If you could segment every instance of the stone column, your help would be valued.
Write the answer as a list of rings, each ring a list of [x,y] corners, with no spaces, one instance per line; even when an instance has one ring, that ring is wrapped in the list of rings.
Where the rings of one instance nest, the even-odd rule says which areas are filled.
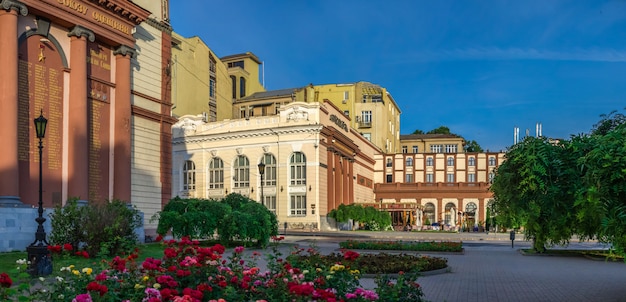
[[[95,42],[95,36],[93,32],[81,26],[77,25],[67,34],[70,38],[70,74],[68,148],[68,198],[77,197],[82,200],[89,200],[89,187],[88,177],[89,175],[89,135],[88,112],[89,108],[87,86],[87,38],[91,42]]]
[[[328,149],[327,154],[327,161],[328,165],[327,170],[327,184],[328,208],[328,212],[336,208],[336,198],[334,194],[335,189],[334,182],[335,184],[334,177],[335,177],[334,172],[335,167],[334,160],[334,153]]]
[[[2,142],[0,161],[0,207],[4,204],[21,204],[19,193],[18,143],[18,31],[17,27],[19,14],[25,17],[28,13],[27,7],[19,1],[9,0],[0,0],[0,46],[0,65],[3,69],[0,73],[0,135]]]
[[[123,44],[112,53],[116,56],[116,66],[115,81],[116,85],[115,92],[115,101],[114,112],[115,118],[114,125],[114,150],[113,197],[131,203],[131,197],[131,102],[130,98],[131,92],[131,58],[136,53],[134,49]]]

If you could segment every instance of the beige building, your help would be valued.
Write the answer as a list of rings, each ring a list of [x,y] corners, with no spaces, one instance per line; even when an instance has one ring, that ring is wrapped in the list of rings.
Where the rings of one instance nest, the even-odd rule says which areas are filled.
[[[320,229],[331,229],[336,226],[327,219],[328,212],[341,204],[350,204],[354,202],[374,202],[374,157],[381,154],[380,150],[349,126],[350,121],[331,101],[313,103],[293,102],[280,107],[276,115],[255,115],[244,118],[207,123],[199,116],[184,116],[173,126],[173,195],[198,198],[220,198],[230,193],[238,193],[262,202],[277,215],[280,225],[287,223],[289,228]],[[260,162],[265,163],[265,172],[261,178],[257,167]]]
[[[197,36],[186,38],[173,32],[172,37],[172,113],[175,118],[188,114],[201,114],[206,121],[214,121],[232,118],[232,104],[231,91],[232,85],[228,68],[208,46]]]

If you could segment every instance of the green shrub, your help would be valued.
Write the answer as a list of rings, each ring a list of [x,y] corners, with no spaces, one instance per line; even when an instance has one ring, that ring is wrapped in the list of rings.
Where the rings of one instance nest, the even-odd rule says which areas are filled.
[[[73,198],[67,201],[65,207],[56,206],[54,210],[50,215],[52,229],[50,233],[50,241],[51,245],[60,245],[70,243],[74,249],[78,248],[80,243],[84,241],[84,231],[82,228],[82,218],[83,214],[82,207],[79,207],[77,203],[77,198]]]
[[[358,204],[345,205],[341,204],[337,209],[330,210],[329,216],[339,222],[346,222],[350,219],[362,223],[366,229],[374,231],[385,230],[389,229],[391,226],[391,215],[387,212],[378,210],[373,207],[369,206],[364,207]]]

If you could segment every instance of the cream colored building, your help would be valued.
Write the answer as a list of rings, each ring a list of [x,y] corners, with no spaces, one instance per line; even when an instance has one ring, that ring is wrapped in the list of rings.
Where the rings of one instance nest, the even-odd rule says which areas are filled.
[[[206,123],[201,116],[184,116],[173,126],[173,195],[197,198],[220,198],[230,193],[238,193],[262,202],[277,215],[280,225],[287,223],[289,228],[314,229],[331,229],[336,226],[327,219],[328,212],[341,204],[350,204],[354,202],[374,202],[374,157],[381,154],[380,150],[349,126],[351,121],[331,102],[327,100],[313,103],[293,102],[280,107],[277,115],[257,115],[239,119]],[[261,161],[266,165],[262,185],[258,165]]]
[[[232,118],[231,80],[227,66],[219,58],[198,36],[187,38],[183,37],[176,33],[172,33],[172,101],[173,105],[172,110],[173,116],[178,117],[188,114],[202,114],[204,119],[210,122]]]

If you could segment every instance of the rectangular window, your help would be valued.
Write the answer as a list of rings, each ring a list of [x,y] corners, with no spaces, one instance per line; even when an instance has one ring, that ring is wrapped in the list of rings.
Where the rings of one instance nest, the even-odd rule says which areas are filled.
[[[418,146],[412,146],[412,152],[414,153],[418,153]]]
[[[426,182],[429,183],[433,183],[434,181],[434,175],[431,173],[427,173],[426,176]]]
[[[362,133],[362,136],[369,141],[371,141],[371,133]]]
[[[215,97],[216,79],[212,77],[210,79],[210,88],[209,95],[212,99],[213,98]]]
[[[408,183],[413,183],[413,174],[406,174],[405,177],[405,182]]]
[[[276,214],[276,196],[264,196],[263,206],[264,205],[265,205],[267,209],[271,211],[272,213]]]
[[[426,166],[433,166],[433,158],[431,157],[427,157],[426,162]]]
[[[445,146],[445,153],[457,153],[457,145],[448,144],[446,145]]]
[[[244,118],[246,117],[246,113],[247,111],[245,107],[240,107],[240,114],[239,118]]]
[[[343,113],[344,115],[349,117],[350,115],[350,114],[349,110],[345,110]]]
[[[362,111],[361,114],[361,123],[364,124],[371,124],[372,120],[372,111]]]
[[[183,190],[195,190],[196,181],[195,168],[195,164],[193,161],[187,160],[184,165],[183,170]]]
[[[392,181],[393,179],[391,174],[387,174],[386,177],[386,183],[392,183]]]
[[[469,183],[473,183],[476,182],[476,174],[472,173],[468,174],[468,181]]]
[[[363,95],[362,102],[362,103],[366,103],[367,101],[367,95]]]
[[[306,216],[306,195],[291,195],[290,202],[290,216]]]
[[[430,148],[431,153],[441,153],[442,151],[443,145],[431,145]]]
[[[450,173],[448,173],[447,176],[447,182],[449,183],[453,183],[454,181],[454,174]]]
[[[408,147],[406,146],[402,146],[402,153],[408,153]]]
[[[349,91],[344,91],[344,95],[343,100],[349,100]]]

